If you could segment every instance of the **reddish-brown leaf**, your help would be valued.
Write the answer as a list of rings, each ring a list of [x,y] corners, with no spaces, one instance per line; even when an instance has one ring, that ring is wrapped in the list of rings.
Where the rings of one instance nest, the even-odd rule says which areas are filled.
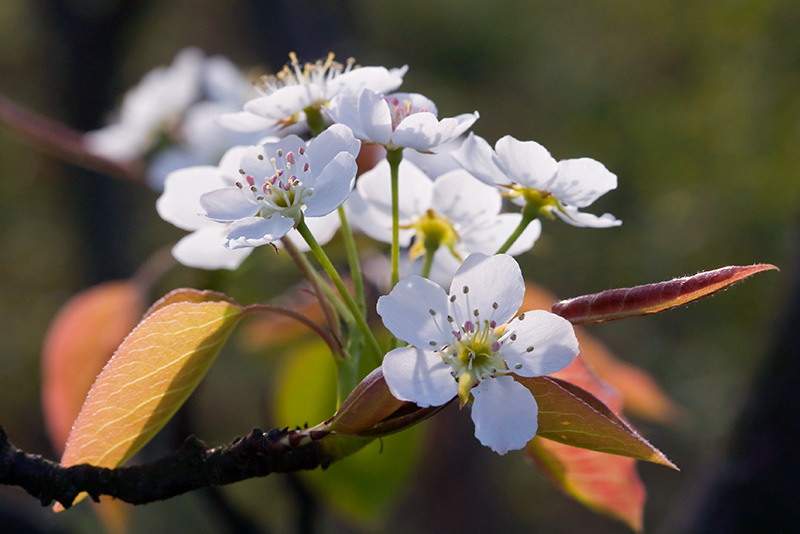
[[[94,383],[73,428],[61,461],[64,466],[86,463],[106,467],[117,467],[131,457],[161,429],[196,387],[221,349],[242,313],[242,308],[228,298],[215,293],[190,290],[180,290],[167,296],[168,303],[157,303],[125,340]]]
[[[95,379],[120,344],[137,323],[144,308],[144,296],[139,285],[131,281],[116,281],[104,283],[81,292],[73,297],[63,306],[54,319],[45,337],[42,353],[42,406],[48,435],[54,450],[62,452],[70,430]]]
[[[590,393],[569,382],[551,377],[514,377],[532,392],[539,406],[539,425],[537,436],[566,444],[601,452],[620,455],[661,464],[669,467],[676,468],[660,451],[651,445],[634,430],[629,424],[618,416],[606,405]]]
[[[574,324],[581,324],[613,320],[663,311],[708,296],[756,273],[768,270],[778,270],[773,264],[756,264],[748,266],[730,266],[668,281],[629,288],[614,289],[554,303],[552,307],[553,312],[569,320]]]
[[[602,381],[606,382],[618,391],[622,396],[621,406],[616,406],[616,400],[610,400],[602,390],[604,386],[593,377],[587,380],[585,372],[578,375],[572,371],[571,376],[560,373],[553,375],[572,382],[582,380],[577,385],[591,392],[618,413],[623,405],[626,412],[663,423],[675,421],[680,413],[680,408],[663,390],[655,380],[644,370],[618,359],[599,341],[580,327],[576,327],[575,332],[579,342],[582,359]],[[552,304],[557,301],[554,295],[537,285],[526,281],[526,294],[521,310],[541,309],[550,310]]]
[[[382,369],[379,367],[374,370],[357,385],[344,401],[329,425],[329,430],[342,434],[356,434],[383,420],[397,410],[406,403],[395,398],[390,392],[382,373]]]

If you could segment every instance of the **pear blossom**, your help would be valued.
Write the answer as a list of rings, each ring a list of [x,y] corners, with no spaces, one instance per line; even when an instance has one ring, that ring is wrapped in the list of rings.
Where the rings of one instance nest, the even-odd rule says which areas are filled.
[[[224,246],[227,240],[226,226],[199,215],[203,211],[199,200],[203,194],[222,188],[235,186],[236,180],[241,178],[239,164],[246,147],[238,146],[228,150],[222,158],[218,166],[200,166],[190,167],[171,172],[166,179],[163,193],[156,202],[157,211],[162,218],[180,228],[191,232],[173,247],[172,254],[181,263],[190,267],[212,270],[219,269],[236,269],[252,252],[253,248],[230,249]],[[336,212],[321,217],[308,219],[307,226],[320,244],[326,244],[339,228],[340,220]],[[294,228],[286,235],[299,250],[306,251],[309,247]]]
[[[590,205],[601,196],[617,187],[617,177],[601,163],[591,158],[581,158],[556,161],[543,146],[533,141],[520,141],[508,135],[498,140],[493,150],[486,140],[471,133],[459,149],[451,153],[452,157],[475,176],[489,184],[493,184],[505,190],[514,203],[523,206],[536,206],[540,213],[552,219],[556,215],[572,226],[600,228],[618,226],[622,223],[609,213],[599,217],[578,210]]]
[[[521,220],[521,214],[501,214],[502,198],[498,190],[480,181],[462,169],[447,172],[434,181],[408,160],[402,160],[399,167],[399,243],[401,247],[411,246],[409,256],[412,261],[421,256],[430,248],[443,251],[434,258],[439,265],[443,263],[451,276],[466,256],[473,252],[494,253],[515,229]],[[375,240],[392,243],[392,206],[390,188],[390,165],[385,159],[359,177],[355,190],[346,205],[350,221]],[[530,249],[540,233],[541,224],[537,220],[526,229],[509,252],[513,256]]]
[[[401,85],[408,66],[390,69],[380,66],[361,67],[355,65],[355,60],[350,58],[345,65],[334,61],[334,54],[330,53],[324,61],[320,60],[315,63],[305,63],[302,68],[295,54],[290,53],[291,62],[276,75],[264,77],[262,86],[256,88],[262,95],[245,103],[243,111],[227,114],[221,118],[221,123],[227,128],[239,131],[260,131],[267,130],[274,134],[277,130],[296,124],[304,124],[307,119],[306,111],[310,109],[319,110],[336,95],[355,95],[363,88],[370,88],[379,91],[392,91]]]
[[[346,126],[335,124],[307,143],[293,134],[280,140],[246,148],[241,158],[238,171],[239,177],[232,186],[218,189],[202,194],[199,201],[204,216],[210,220],[225,225],[226,247],[233,249],[258,246],[276,241],[285,235],[304,217],[315,218],[330,214],[345,201],[353,188],[357,167],[355,159],[359,151],[360,143]]]
[[[334,122],[346,124],[354,131],[355,136],[363,141],[373,142],[382,145],[388,150],[395,150],[399,148],[409,148],[421,151],[428,151],[455,139],[465,132],[480,117],[477,111],[439,120],[437,107],[431,100],[421,94],[411,93],[396,93],[387,95],[365,88],[355,97],[340,94],[329,103],[328,112]]]
[[[206,57],[198,48],[188,48],[180,52],[170,67],[159,67],[147,73],[137,85],[126,93],[116,119],[104,128],[87,133],[84,138],[87,149],[96,154],[113,160],[128,160],[144,157],[148,159],[147,183],[156,190],[162,190],[168,172],[184,167],[216,163],[229,147],[254,143],[259,139],[252,134],[243,134],[226,130],[217,123],[222,114],[240,109],[252,91],[251,85],[244,75],[226,58],[219,56]]]
[[[567,320],[549,312],[538,310],[515,315],[523,301],[524,283],[519,266],[511,256],[503,255],[488,256],[477,253],[469,256],[455,274],[448,295],[438,284],[418,276],[411,276],[400,281],[389,295],[378,298],[377,310],[387,328],[398,338],[408,342],[411,346],[395,349],[384,355],[382,371],[391,392],[398,399],[413,402],[422,407],[439,406],[458,396],[461,407],[471,401],[475,435],[482,444],[501,454],[524,447],[535,435],[538,427],[538,407],[533,394],[513,377],[536,377],[556,372],[568,366],[580,350],[573,328]]]

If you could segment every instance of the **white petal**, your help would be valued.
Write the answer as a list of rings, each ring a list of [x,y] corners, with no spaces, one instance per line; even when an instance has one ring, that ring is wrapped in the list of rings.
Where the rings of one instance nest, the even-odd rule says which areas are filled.
[[[383,145],[387,145],[390,141],[392,134],[392,122],[390,108],[381,93],[377,93],[368,89],[364,89],[359,96],[358,103],[359,124],[366,136],[363,140],[368,140]]]
[[[201,228],[181,239],[172,249],[172,254],[181,264],[191,267],[212,270],[224,268],[229,269],[236,269],[242,262],[252,252],[253,248],[230,249],[223,246],[227,239],[225,225],[215,224],[214,226]]]
[[[164,185],[164,192],[156,202],[156,207],[159,214],[163,219],[185,230],[194,230],[208,224],[200,214],[203,210],[200,204],[200,197],[205,193],[226,187],[226,183],[217,167],[205,166],[182,169],[173,172],[168,175]]]
[[[562,202],[579,208],[588,206],[605,193],[616,188],[617,184],[617,177],[612,173],[601,163],[590,158],[573,159],[563,160],[558,163],[557,179],[550,191]]]
[[[220,125],[229,130],[241,132],[254,132],[264,130],[275,126],[275,121],[268,119],[247,111],[241,111],[233,113],[227,113],[220,116],[219,121]]]
[[[227,187],[202,194],[200,198],[200,205],[205,214],[209,219],[220,222],[230,222],[247,217],[254,216],[259,210],[259,205],[253,200],[248,199],[242,191],[237,187]]]
[[[572,206],[563,206],[565,213],[563,213],[558,209],[552,211],[567,223],[577,227],[605,228],[619,226],[623,223],[622,221],[615,218],[612,214],[606,213],[599,217],[595,215],[578,211],[578,209]]]
[[[556,176],[558,168],[558,163],[542,145],[533,141],[520,141],[510,136],[505,136],[496,143],[497,158],[494,162],[499,164],[513,181],[525,187],[543,190],[549,190]]]
[[[367,88],[379,92],[389,92],[400,86],[407,67],[390,71],[380,66],[369,66],[351,70],[336,77],[327,83],[325,88],[326,98],[331,99],[340,94],[349,97],[357,96],[362,89]]]
[[[448,309],[447,295],[439,285],[419,276],[413,275],[399,281],[389,295],[378,298],[377,311],[387,329],[398,338],[418,347],[426,349],[438,349],[452,341],[451,327],[447,321]]]
[[[233,186],[237,180],[240,180],[242,176],[239,172],[241,160],[249,148],[248,146],[233,146],[224,153],[218,164],[218,167],[226,182],[225,186]]]
[[[359,114],[357,97],[350,97],[343,95],[339,95],[330,101],[326,108],[326,112],[333,122],[348,126],[352,131],[354,136],[359,139],[369,139],[369,137],[363,129]]]
[[[451,152],[461,144],[461,140],[457,139],[435,148],[435,152],[429,152],[425,153],[412,149],[404,149],[403,160],[411,162],[427,175],[433,179],[435,179],[450,171],[457,170],[463,168],[451,157]]]
[[[147,184],[153,189],[157,191],[163,191],[166,178],[171,172],[182,169],[214,163],[198,152],[176,145],[163,150],[155,154],[151,159],[148,164],[146,175]]]
[[[432,207],[433,185],[431,179],[410,162],[401,161],[398,171],[398,192],[399,200],[398,205],[400,225],[410,224]],[[390,168],[387,160],[381,160],[374,168],[359,176],[357,189],[366,202],[383,212],[391,215],[391,187]]]
[[[461,115],[455,118],[446,118],[438,121],[433,113],[425,112],[417,112],[408,116],[399,123],[391,137],[392,143],[399,147],[412,148],[419,150],[428,150],[448,142],[457,137],[472,125],[478,117],[477,113]]]
[[[270,218],[256,217],[251,217],[240,219],[228,226],[227,231],[228,242],[226,244],[227,247],[233,249],[245,247],[253,247],[263,245],[274,241],[284,236],[294,226],[294,220],[283,217],[278,214],[273,214]]]
[[[519,265],[511,256],[503,254],[491,256],[477,253],[468,256],[456,273],[451,284],[450,297],[456,296],[452,306],[460,311],[459,321],[475,320],[474,309],[480,312],[479,320],[494,320],[499,325],[504,324],[517,313],[524,297],[524,283]]]
[[[475,435],[481,443],[502,455],[511,450],[522,449],[535,435],[538,428],[538,406],[534,397],[528,389],[508,375],[483,381],[471,391],[474,396],[471,415],[475,426]]]
[[[313,85],[291,85],[282,87],[267,96],[252,100],[245,104],[244,110],[272,120],[276,122],[294,115],[311,105],[322,101],[323,95],[320,86]]]
[[[322,173],[316,177],[313,194],[305,200],[306,208],[305,214],[309,217],[319,217],[332,212],[342,205],[352,190],[355,182],[355,176],[357,172],[357,165],[354,156],[347,152],[340,152],[335,158],[322,169]]]
[[[500,211],[502,204],[502,196],[496,188],[486,184],[476,178],[464,169],[449,172],[439,177],[434,184],[434,209],[454,222],[468,222],[488,216],[495,217]]]
[[[311,140],[308,145],[308,154],[309,162],[312,172],[316,174],[320,173],[325,166],[340,152],[346,152],[352,155],[354,158],[358,156],[361,144],[359,140],[355,138],[351,129],[345,125],[339,124],[335,124],[326,129],[318,136]]]
[[[570,364],[579,351],[578,343],[572,324],[564,318],[543,310],[535,310],[521,314],[507,325],[506,333],[515,332],[516,340],[506,339],[502,348],[502,353],[510,369],[520,376],[530,377],[541,376],[559,371]]]
[[[520,213],[504,213],[476,221],[470,226],[456,228],[461,237],[461,244],[467,255],[476,252],[487,254],[494,254],[505,242],[518,226],[522,218]],[[530,223],[506,253],[513,256],[523,253],[530,249],[541,234],[541,222],[537,219]]]
[[[348,198],[344,206],[347,214],[348,220],[352,226],[359,229],[373,239],[387,243],[392,243],[392,222],[391,215],[377,208],[374,204],[366,202],[356,187]],[[408,246],[413,235],[413,230],[400,229],[399,236],[400,247]]]
[[[393,349],[385,355],[382,365],[382,371],[392,395],[401,400],[414,402],[421,407],[438,406],[444,404],[454,398],[458,391],[458,386],[452,375],[450,366],[444,363],[437,353],[410,347]]]
[[[450,153],[451,157],[477,178],[490,185],[499,184],[510,184],[512,180],[506,176],[504,171],[497,166],[495,162],[496,155],[494,151],[486,140],[471,132],[459,148]]]

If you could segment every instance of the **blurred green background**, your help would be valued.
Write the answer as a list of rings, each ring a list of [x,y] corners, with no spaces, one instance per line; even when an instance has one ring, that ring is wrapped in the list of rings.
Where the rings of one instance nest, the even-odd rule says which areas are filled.
[[[633,420],[641,432],[683,469],[681,473],[646,464],[638,469],[650,493],[644,520],[648,532],[676,532],[701,495],[727,445],[750,384],[766,356],[793,276],[800,194],[800,3],[789,1],[670,2],[665,0],[588,2],[508,1],[293,2],[182,0],[13,0],[0,4],[0,93],[21,105],[85,131],[102,125],[102,113],[149,69],[170,63],[178,49],[191,45],[226,56],[242,67],[279,70],[291,50],[310,62],[332,50],[340,61],[353,55],[361,65],[411,66],[401,89],[425,94],[437,103],[442,117],[478,109],[482,115],[473,130],[491,142],[506,134],[543,143],[557,158],[591,156],[619,176],[619,187],[592,206],[592,213],[610,212],[625,222],[619,229],[592,230],[545,222],[542,239],[521,261],[526,275],[564,297],[656,281],[731,264],[774,263],[784,271],[764,274],[708,301],[660,315],[591,327],[620,357],[650,371],[687,413],[675,428]],[[39,402],[39,349],[52,314],[76,291],[105,279],[129,276],[151,252],[178,239],[182,233],[157,217],[152,190],[64,166],[0,127],[0,340],[0,421],[18,447],[53,457],[44,434]],[[318,510],[322,531],[478,531],[495,526],[509,532],[626,532],[625,526],[591,513],[553,489],[518,453],[499,458],[473,440],[467,414],[448,413],[426,424],[430,447],[382,520],[365,527],[324,508]],[[200,437],[219,444],[255,427],[293,423],[271,420],[269,385],[275,362],[232,345],[201,387],[192,415]],[[293,532],[304,483],[273,477],[224,489],[239,512],[264,522],[272,532]],[[244,303],[270,298],[284,288],[262,282],[266,272],[274,281],[290,264],[261,250],[240,273],[215,277],[187,269],[176,269],[157,289],[162,293],[176,286],[216,284]],[[198,494],[133,509],[132,531],[222,532],[224,525]],[[55,532],[93,532],[100,528],[85,506],[56,517],[19,490],[2,488],[0,499]],[[444,478],[432,488],[431,471]]]

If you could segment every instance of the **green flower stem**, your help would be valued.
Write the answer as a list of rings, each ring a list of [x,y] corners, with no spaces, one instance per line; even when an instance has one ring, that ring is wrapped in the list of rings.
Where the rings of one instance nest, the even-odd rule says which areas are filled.
[[[518,226],[505,242],[498,250],[495,254],[502,254],[508,251],[509,249],[524,231],[531,222],[537,218],[539,209],[539,206],[536,206],[536,209],[530,209],[532,205],[528,204],[522,209],[522,217]]]
[[[362,352],[364,344],[364,340],[359,329],[350,327],[346,350],[351,356],[347,361],[337,365],[337,404],[336,409],[338,410],[344,401],[357,385],[359,381],[358,375],[360,356]]]
[[[421,274],[422,277],[427,278],[429,277],[432,266],[433,265],[434,255],[437,249],[435,248],[431,249],[426,247],[426,251],[424,257],[424,262]]]
[[[391,286],[394,287],[399,280],[399,166],[403,157],[402,147],[398,149],[387,151],[386,158],[390,166],[391,176],[392,217],[392,233],[391,256],[392,271],[391,276]]]
[[[363,334],[368,346],[374,354],[377,361],[380,361],[383,354],[382,350],[369,327],[364,316],[359,309],[355,301],[348,291],[335,268],[308,228],[305,222],[301,219],[297,226],[297,230],[306,241],[314,255],[333,282],[339,292],[347,307],[352,314],[358,327]]]
[[[317,136],[324,131],[327,127],[325,120],[321,112],[319,107],[313,106],[307,106],[304,110],[306,117],[306,122],[313,137]]]
[[[344,209],[340,206],[338,210],[341,223],[342,232],[350,270],[355,293],[355,298],[361,312],[365,313],[366,309],[366,305],[363,280],[358,253],[352,230],[348,223]]]
[[[292,259],[303,273],[305,277],[311,285],[316,295],[319,302],[329,329],[341,346],[341,336],[337,319],[331,306],[337,304],[338,300],[332,293],[327,285],[320,277],[317,271],[312,266],[304,254],[300,253],[290,239],[283,237],[281,241],[285,249]],[[342,354],[334,354],[335,357],[339,356],[342,360],[347,358]],[[326,294],[325,289],[328,290]]]

